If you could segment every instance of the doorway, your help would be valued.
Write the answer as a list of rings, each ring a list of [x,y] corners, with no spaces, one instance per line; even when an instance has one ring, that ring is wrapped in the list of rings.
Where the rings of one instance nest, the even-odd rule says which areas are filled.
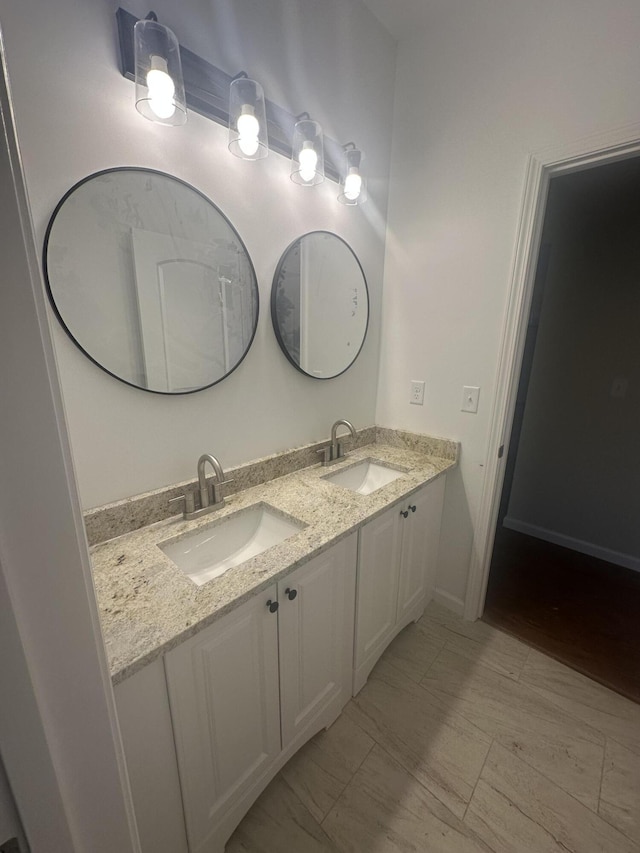
[[[0,756],[0,851],[15,849],[15,853],[28,850],[12,793],[10,789],[4,766]]]
[[[545,213],[493,549],[484,618],[640,703],[640,505],[640,210],[640,156],[551,178]]]

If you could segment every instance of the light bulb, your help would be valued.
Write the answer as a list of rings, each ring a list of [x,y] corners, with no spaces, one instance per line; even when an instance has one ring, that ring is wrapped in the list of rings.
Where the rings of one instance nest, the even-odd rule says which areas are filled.
[[[167,62],[163,57],[151,56],[151,68],[147,74],[146,81],[149,98],[149,106],[156,116],[161,119],[167,119],[172,117],[176,109],[174,101],[175,84],[167,69]]]
[[[306,141],[299,153],[300,175],[301,179],[307,183],[313,180],[316,173],[316,168],[318,160],[318,156],[311,142]]]
[[[249,157],[253,157],[259,149],[259,137],[260,125],[258,120],[253,113],[249,104],[242,107],[243,111],[237,120],[238,142],[238,146],[245,156]]]
[[[356,200],[360,195],[362,187],[362,177],[356,170],[346,176],[344,186],[344,196],[351,201]]]

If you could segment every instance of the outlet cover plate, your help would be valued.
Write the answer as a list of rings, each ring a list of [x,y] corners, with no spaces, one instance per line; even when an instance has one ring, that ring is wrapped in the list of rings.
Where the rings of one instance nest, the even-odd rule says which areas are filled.
[[[425,382],[421,380],[411,380],[410,403],[416,405],[423,405],[424,403]]]

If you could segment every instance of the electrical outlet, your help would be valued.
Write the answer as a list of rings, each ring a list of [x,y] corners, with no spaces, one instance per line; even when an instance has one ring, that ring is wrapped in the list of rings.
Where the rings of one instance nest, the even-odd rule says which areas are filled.
[[[465,412],[473,413],[477,413],[478,408],[480,388],[475,386],[463,386],[463,398],[461,410]]]
[[[423,405],[424,403],[425,382],[420,380],[411,380],[410,404]]]

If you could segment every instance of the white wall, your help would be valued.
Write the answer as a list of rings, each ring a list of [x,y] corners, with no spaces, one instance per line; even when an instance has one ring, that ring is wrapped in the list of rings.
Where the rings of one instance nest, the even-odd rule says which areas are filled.
[[[640,315],[640,261],[638,204],[624,216],[619,196],[610,204],[602,204],[586,221],[580,199],[565,207],[556,227],[550,234],[551,254],[512,487],[506,525],[640,569],[640,441],[640,361],[638,357],[638,319]],[[615,380],[624,379],[629,384],[624,396],[613,396]]]
[[[0,543],[0,681],[3,696],[0,708],[0,753],[32,852],[49,851],[135,851],[132,805],[126,794],[126,775],[108,669],[91,582],[91,569],[63,414],[62,397],[56,371],[25,190],[22,179],[4,72],[5,59],[3,50],[0,63],[0,253],[3,284],[0,291]]]
[[[528,154],[638,120],[638,82],[640,78],[640,8],[636,0],[546,0],[534,4],[509,0],[471,3],[455,0],[435,7],[430,26],[405,38],[399,45],[383,312],[383,341],[377,422],[445,436],[462,441],[461,468],[448,478],[438,586],[458,599],[464,598],[476,512],[482,486],[497,363]],[[460,412],[463,385],[481,385],[480,407],[477,416]],[[424,408],[408,404],[410,379],[427,380]]]
[[[295,113],[307,110],[322,123],[327,134],[341,141],[356,140],[367,154],[370,202],[364,208],[346,208],[336,202],[337,185],[328,180],[314,192],[294,185],[288,178],[289,162],[275,153],[256,163],[244,163],[226,152],[227,130],[193,113],[183,128],[165,128],[142,119],[133,108],[133,84],[120,76],[114,11],[118,4],[102,0],[0,1],[0,19],[4,30],[18,133],[37,236],[41,242],[54,205],[71,185],[91,172],[119,165],[138,165],[166,171],[194,185],[214,201],[238,229],[252,257],[260,286],[261,314],[254,346],[238,370],[216,387],[187,397],[160,397],[125,386],[99,370],[79,352],[53,319],[54,337],[82,503],[85,508],[195,476],[195,461],[202,452],[214,452],[225,467],[325,437],[337,417],[348,417],[358,428],[374,423],[379,352],[379,328],[395,54],[395,42],[358,0],[188,0],[161,0],[153,6],[160,19],[173,28],[182,43],[231,74],[243,69],[262,82],[268,97]],[[269,300],[271,281],[280,254],[299,234],[316,229],[333,230],[349,242],[362,261],[372,296],[372,320],[367,343],[352,370],[337,379],[320,383],[298,373],[281,354],[271,327]],[[147,0],[129,0],[123,6],[140,17],[149,12]]]

